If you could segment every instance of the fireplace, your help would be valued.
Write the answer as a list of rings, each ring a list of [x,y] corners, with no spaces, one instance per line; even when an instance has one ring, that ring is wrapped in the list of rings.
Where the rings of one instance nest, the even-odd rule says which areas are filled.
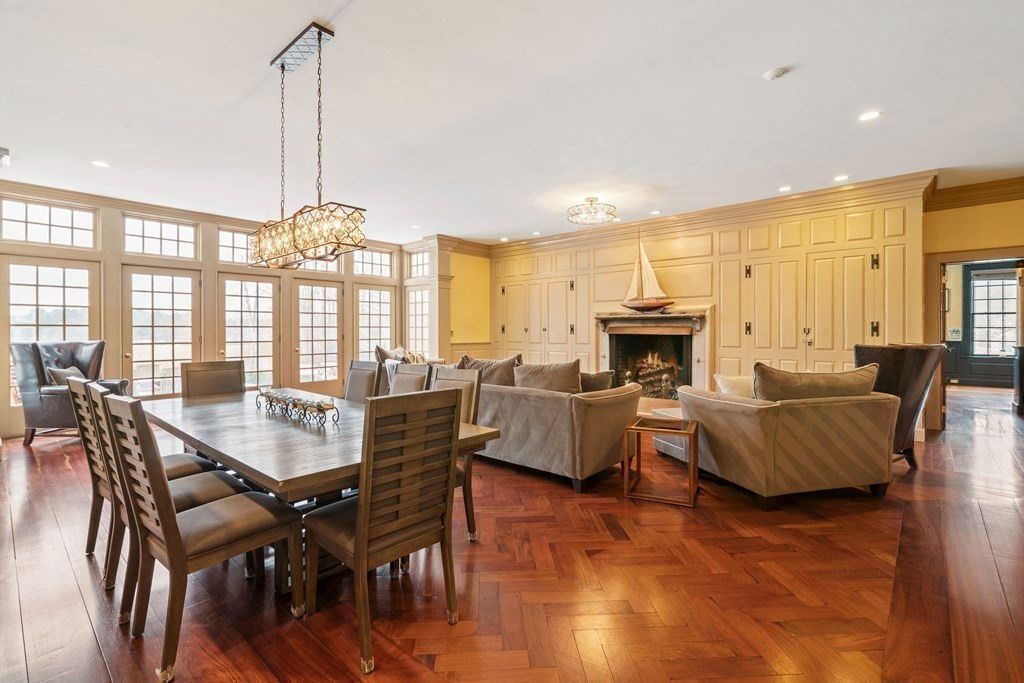
[[[701,363],[699,358],[694,359],[694,337],[702,331],[703,315],[662,313],[658,314],[610,314],[596,316],[606,334],[607,346],[607,369],[614,370],[614,385],[619,386],[632,382],[640,384],[646,397],[677,399],[677,386],[695,384],[694,362]],[[704,383],[702,374],[697,383]]]

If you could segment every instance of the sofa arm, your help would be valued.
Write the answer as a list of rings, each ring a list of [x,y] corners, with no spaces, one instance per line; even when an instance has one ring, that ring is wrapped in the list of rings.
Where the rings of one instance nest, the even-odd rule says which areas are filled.
[[[500,438],[490,441],[483,452],[485,456],[565,476],[573,476],[568,463],[572,440],[570,394],[545,390],[497,385],[482,384],[477,419],[479,425],[498,428],[501,432]]]
[[[571,395],[574,449],[571,476],[576,479],[584,479],[622,461],[622,447],[625,428],[636,419],[642,387],[634,382],[621,387]]]

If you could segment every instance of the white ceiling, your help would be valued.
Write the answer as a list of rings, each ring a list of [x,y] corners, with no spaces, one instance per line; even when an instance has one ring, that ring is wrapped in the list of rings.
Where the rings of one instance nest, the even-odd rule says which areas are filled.
[[[798,191],[826,187],[841,172],[855,181],[939,167],[941,187],[1024,174],[1024,2],[1001,1],[643,0],[348,0],[113,2],[70,0],[0,0],[0,146],[11,147],[14,166],[0,171],[4,178],[258,220],[276,215],[278,198],[278,81],[268,61],[313,18],[336,28],[337,36],[325,50],[325,198],[367,207],[369,237],[404,242],[432,232],[490,240],[571,231],[564,210],[591,193],[618,205],[627,220],[773,196],[781,184]],[[313,199],[314,66],[309,63],[289,78],[289,211]],[[780,64],[794,67],[783,79],[766,83],[761,73]],[[858,113],[881,108],[884,116],[869,125],[857,122]],[[93,159],[107,160],[110,169],[93,168]]]

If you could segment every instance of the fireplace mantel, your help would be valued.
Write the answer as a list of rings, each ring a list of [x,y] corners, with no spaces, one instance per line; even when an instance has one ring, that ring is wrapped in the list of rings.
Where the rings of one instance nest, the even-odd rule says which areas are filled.
[[[614,334],[617,328],[650,328],[641,333],[653,334],[665,333],[676,334],[688,334],[701,331],[706,315],[705,311],[673,311],[662,313],[610,313],[598,314],[594,317],[599,323],[603,332]]]

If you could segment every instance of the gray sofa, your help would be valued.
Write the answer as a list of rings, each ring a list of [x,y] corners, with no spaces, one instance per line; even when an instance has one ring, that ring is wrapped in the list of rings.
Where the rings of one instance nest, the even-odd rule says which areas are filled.
[[[621,461],[624,429],[636,416],[641,390],[640,385],[633,383],[619,388],[575,394],[538,389],[486,384],[481,386],[478,424],[500,428],[502,437],[488,443],[482,454],[487,457],[571,478],[575,491],[582,491],[583,480]]]

